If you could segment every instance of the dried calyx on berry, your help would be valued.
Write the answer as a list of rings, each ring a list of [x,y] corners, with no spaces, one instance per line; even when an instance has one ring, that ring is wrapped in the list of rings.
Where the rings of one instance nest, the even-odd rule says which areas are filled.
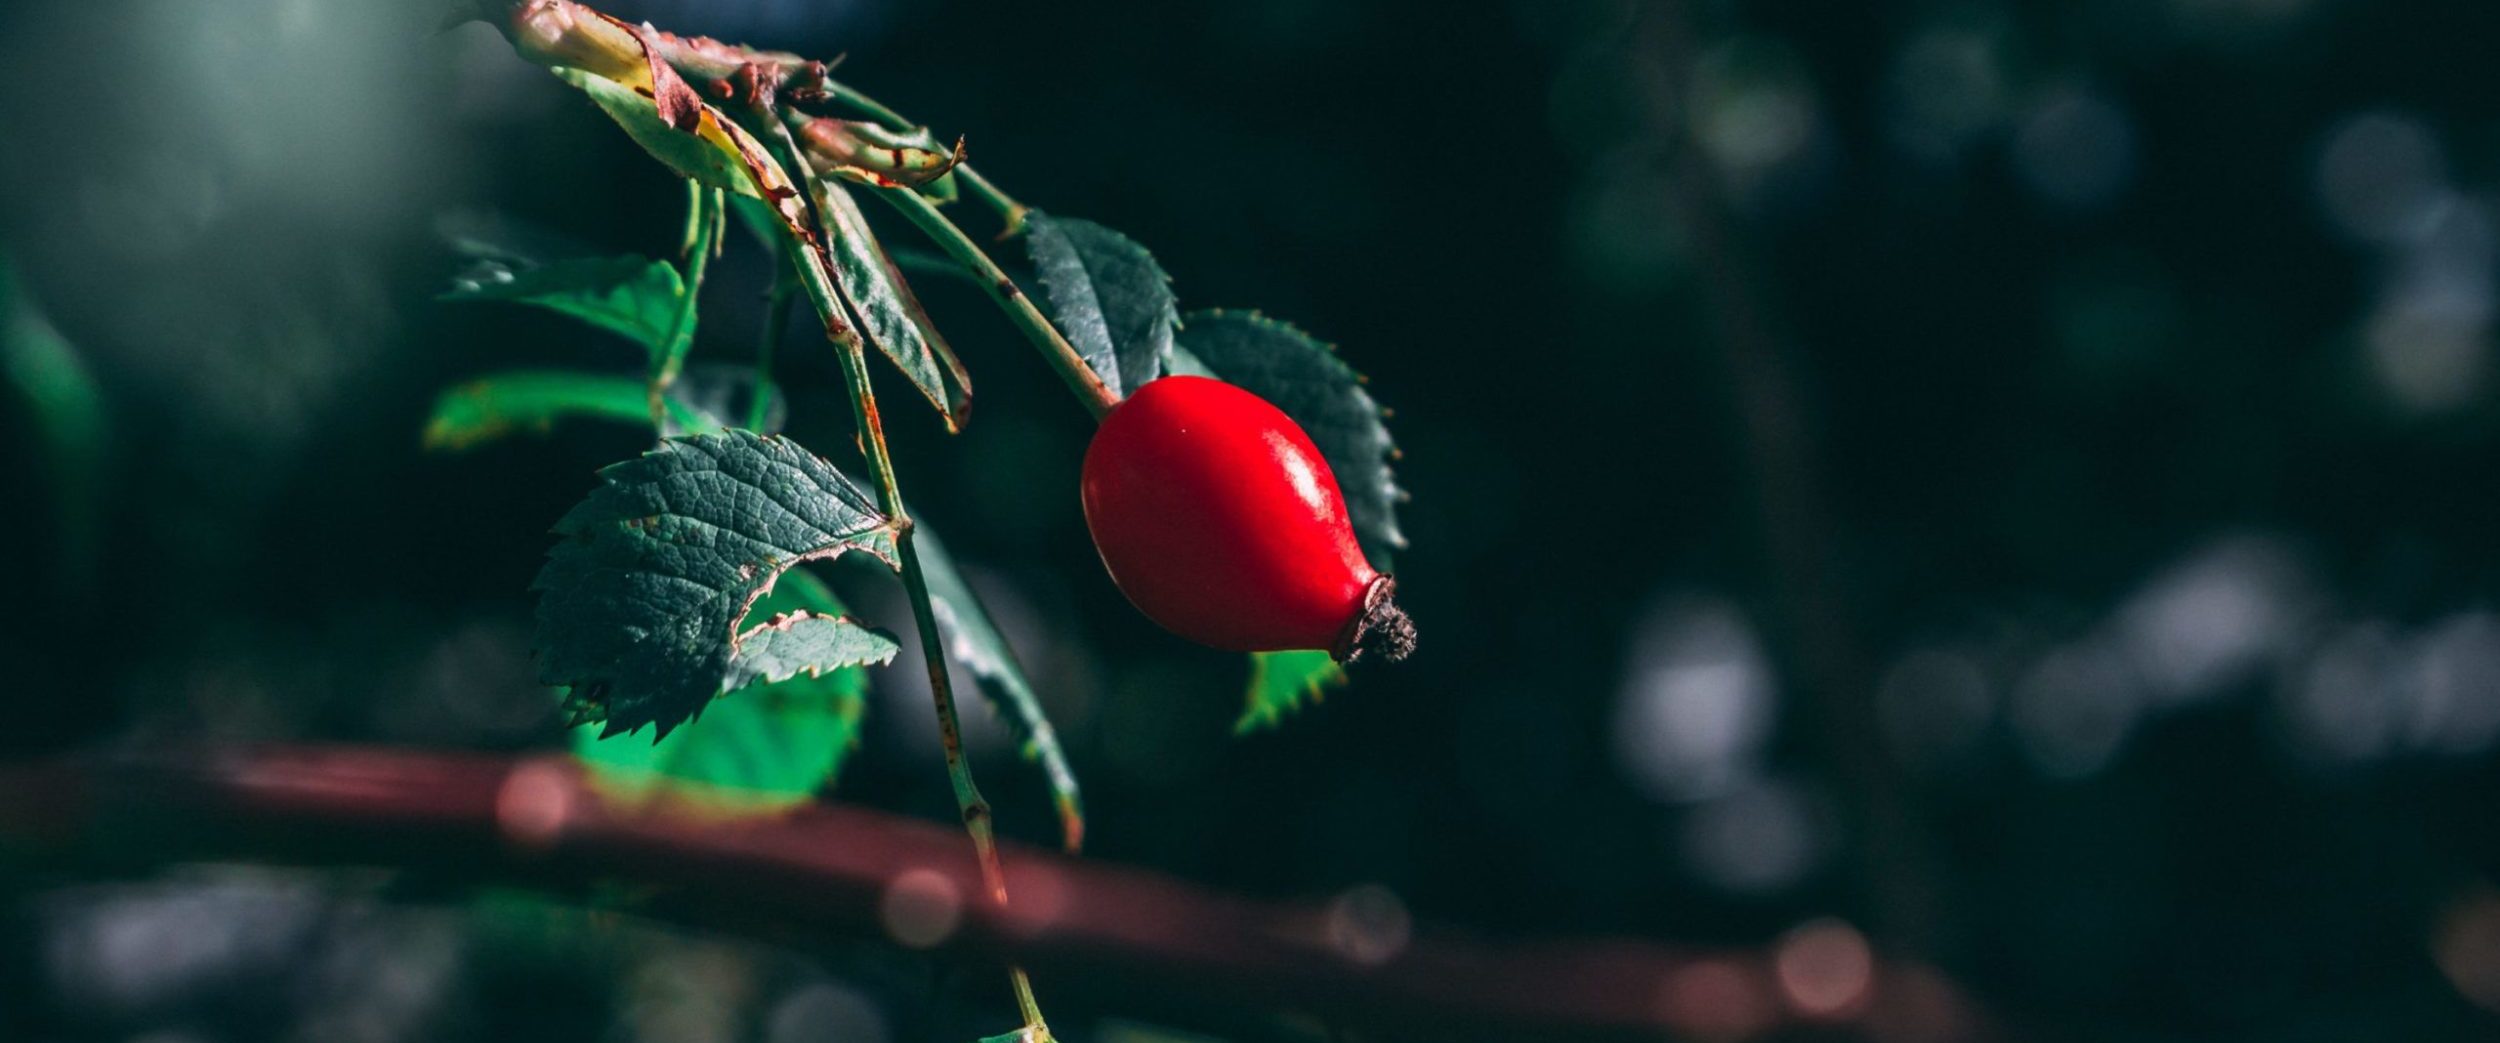
[[[1272,404],[1234,385],[1204,377],[1174,376],[1151,382],[1106,414],[1085,456],[1082,491],[1088,526],[1112,579],[1140,611],[1168,630],[1199,643],[1236,652],[1323,648],[1341,663],[1367,657],[1395,661],[1413,652],[1414,624],[1394,602],[1395,581],[1371,567],[1355,538],[1339,487],[1326,461],[1299,425]]]
[[[1362,611],[1347,623],[1337,642],[1330,647],[1332,657],[1342,663],[1350,663],[1368,656],[1391,662],[1402,660],[1414,651],[1417,633],[1410,617],[1394,602],[1395,582],[1392,576],[1381,575],[1367,588]]]

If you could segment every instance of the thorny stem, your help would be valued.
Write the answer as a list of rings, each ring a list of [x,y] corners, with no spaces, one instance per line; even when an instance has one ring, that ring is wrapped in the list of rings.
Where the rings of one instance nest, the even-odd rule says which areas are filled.
[[[991,901],[1003,910],[1009,902],[995,839],[991,808],[979,790],[962,750],[959,717],[953,694],[942,634],[939,630],[911,522],[899,492],[870,383],[863,340],[845,327],[836,338],[862,450],[878,485],[881,506],[895,527],[900,572],[920,639],[950,779],[965,826],[972,839]],[[1049,1033],[1022,967],[1010,967],[1011,982],[1024,1024],[1036,1039],[1049,1039]]]
[[[648,387],[649,403],[655,425],[664,428],[664,393],[680,373],[695,326],[699,292],[711,258],[717,249],[726,204],[719,191],[688,179],[688,211],[684,247],[685,278],[664,355],[651,376]]]
[[[854,418],[859,446],[876,481],[881,507],[894,525],[899,571],[919,635],[951,785],[993,903],[1003,911],[1009,900],[995,839],[992,810],[978,788],[962,750],[960,725],[944,646],[914,536],[914,525],[904,505],[885,440],[867,365],[865,343],[850,322],[838,296],[809,274],[822,271],[819,266],[801,261],[796,264],[829,338],[836,345]],[[1024,969],[1010,965],[1011,985],[1029,1038],[1040,1042],[1051,1038]],[[785,127],[771,128],[798,178],[815,177]],[[813,249],[806,242],[790,241],[785,246],[790,252]]]
[[[980,246],[917,191],[907,188],[878,189],[877,194],[900,209],[910,220],[975,277],[1016,326],[1031,340],[1070,388],[1098,420],[1120,401],[1061,333]]]

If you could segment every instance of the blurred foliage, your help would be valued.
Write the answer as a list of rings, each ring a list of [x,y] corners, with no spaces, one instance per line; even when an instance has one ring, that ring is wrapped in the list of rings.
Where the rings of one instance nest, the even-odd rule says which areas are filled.
[[[610,330],[645,348],[656,370],[658,360],[679,352],[678,303],[686,291],[677,269],[664,261],[634,256],[571,259],[516,270],[508,263],[484,258],[460,276],[445,301],[506,301],[546,308]]]
[[[1089,854],[1264,896],[1394,892],[1419,919],[1506,937],[1618,932],[1688,943],[1772,945],[1837,916],[1887,951],[1927,956],[2013,1026],[2136,1038],[2481,1037],[2500,1003],[2500,832],[2487,812],[2500,738],[2500,410],[2492,338],[2500,105],[2484,56],[2500,7],[2319,0],[1829,5],[1776,2],[922,4],[640,1],[619,15],[849,59],[843,75],[969,144],[975,163],[1051,213],[1086,214],[1148,244],[1188,300],[1257,302],[1346,348],[1396,415],[1411,505],[1397,575],[1422,651],[1241,742],[1241,660],[1179,645],[1134,616],[1092,560],[1074,490],[1087,421],[1004,323],[948,328],[981,390],[965,432],[892,409],[900,469],[955,545],[1088,788]],[[12,755],[154,738],[328,738],[546,750],[566,738],[529,661],[526,582],[595,468],[647,447],[647,426],[582,424],[440,457],[418,445],[437,388],[515,366],[613,371],[613,340],[555,316],[432,303],[456,257],[438,232],[458,212],[524,216],[595,255],[673,256],[680,191],[602,116],[476,27],[429,36],[438,11],[371,0],[89,5],[39,0],[0,10],[0,83],[18,103],[0,169],[0,250],[93,381],[114,441],[85,538],[108,550],[76,599],[14,598]],[[770,1039],[974,1038],[1002,1001],[883,943],[800,954],[654,930],[612,913],[498,901],[457,913],[332,881],[203,874],[133,884],[15,878],[0,937],[0,1037]],[[952,819],[909,655],[872,685],[844,799]],[[1317,1034],[1292,1020],[1059,986],[1037,971],[1068,1036],[1284,1039]],[[718,263],[696,357],[744,357],[758,339],[765,257],[732,248]],[[797,334],[780,349],[796,438],[832,453],[849,437],[830,355]],[[967,721],[1006,834],[1048,843],[1056,827],[1010,736]],[[0,536],[40,562],[62,551],[52,485],[21,480]],[[11,475],[57,466],[22,395],[0,408]],[[980,314],[979,287],[918,279],[932,312]]]
[[[43,466],[28,487],[29,495],[40,493],[52,506],[51,561],[45,580],[57,591],[84,594],[95,580],[109,445],[109,420],[96,381],[76,348],[53,327],[25,291],[5,257],[0,257],[0,384],[13,399],[14,411],[27,419],[34,451]]]

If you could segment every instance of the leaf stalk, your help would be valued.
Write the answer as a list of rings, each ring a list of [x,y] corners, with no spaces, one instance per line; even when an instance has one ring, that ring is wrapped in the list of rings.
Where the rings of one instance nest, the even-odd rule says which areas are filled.
[[[688,205],[682,292],[663,356],[655,360],[648,391],[650,412],[655,426],[665,432],[665,393],[680,373],[696,328],[699,292],[711,258],[716,253],[726,207],[722,192],[688,179]]]

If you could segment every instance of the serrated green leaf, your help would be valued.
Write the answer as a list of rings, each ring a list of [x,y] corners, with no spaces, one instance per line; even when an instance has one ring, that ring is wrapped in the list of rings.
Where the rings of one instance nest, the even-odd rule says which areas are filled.
[[[742,810],[772,809],[802,802],[832,783],[857,741],[866,685],[865,671],[857,665],[809,673],[804,662],[778,680],[747,686],[654,744],[628,738],[601,742],[597,724],[573,729],[573,750],[595,770],[610,792],[628,796],[646,794],[664,784],[695,783],[703,796]],[[753,628],[785,615],[827,620],[840,619],[844,606],[821,581],[801,568],[785,573],[774,590],[758,601],[741,628]],[[851,635],[868,635],[884,644],[870,650],[864,660],[882,662],[893,656],[892,641],[852,624],[844,629]],[[744,659],[755,660],[758,641],[750,639]]]
[[[653,361],[665,356],[676,334],[675,321],[685,289],[678,270],[665,261],[638,256],[569,259],[535,267],[519,267],[501,260],[481,259],[456,279],[454,287],[439,299],[458,302],[497,301],[524,304],[556,311],[618,334],[643,347]]]
[[[749,636],[736,627],[785,569],[861,549],[890,564],[895,561],[892,527],[868,493],[825,462],[787,439],[734,431],[671,439],[649,453],[602,470],[600,485],[554,527],[561,538],[535,582],[541,682],[572,687],[567,702],[577,721],[602,721],[609,735],[653,724],[661,737],[698,713],[730,682],[746,677],[736,657]]]
[[[648,425],[651,419],[647,385],[638,379],[563,371],[515,371],[489,375],[448,389],[439,395],[422,440],[427,449],[460,451],[519,432],[544,433],[561,419],[585,418]],[[674,424],[695,434],[717,429],[704,415],[673,394],[663,401]]]
[[[1024,744],[1024,753],[1041,764],[1061,816],[1064,842],[1072,851],[1080,844],[1083,830],[1082,808],[1077,781],[1048,719],[1015,654],[982,603],[963,578],[944,545],[926,524],[915,522],[914,537],[935,616],[949,656],[972,672],[990,707]]]
[[[883,663],[891,659],[897,649],[894,639],[847,617],[800,611],[776,615],[745,630],[722,687],[727,694],[757,683],[783,682],[800,675],[815,675],[835,664]]]
[[[1029,211],[1026,216],[1026,242],[1054,320],[1084,360],[1116,395],[1126,395],[1162,374],[1179,319],[1169,277],[1146,249],[1120,233],[1093,222]]]
[[[1276,725],[1288,713],[1300,708],[1304,700],[1319,701],[1328,689],[1346,684],[1346,673],[1324,649],[1251,653],[1251,673],[1244,712],[1235,725],[1236,734]]]
[[[842,185],[817,177],[814,195],[828,227],[817,233],[800,236],[774,207],[760,201],[734,197],[730,204],[748,231],[767,247],[793,257],[802,269],[799,281],[812,298],[822,294],[836,299],[815,301],[818,308],[859,314],[868,336],[940,413],[950,430],[959,430],[968,415],[971,390],[967,373],[934,324]]]
[[[845,185],[819,176],[813,186],[838,288],[845,302],[858,317],[868,337],[946,418],[950,429],[959,429],[969,413],[971,392],[968,374],[870,228],[863,212]]]
[[[1328,462],[1346,500],[1350,523],[1374,567],[1389,572],[1393,553],[1408,544],[1396,520],[1396,506],[1406,498],[1389,465],[1396,452],[1384,422],[1384,412],[1363,386],[1363,379],[1337,357],[1330,347],[1291,325],[1253,312],[1215,310],[1190,313],[1176,341],[1186,354],[1171,367],[1177,373],[1195,369],[1247,389],[1274,404],[1301,425]]]

